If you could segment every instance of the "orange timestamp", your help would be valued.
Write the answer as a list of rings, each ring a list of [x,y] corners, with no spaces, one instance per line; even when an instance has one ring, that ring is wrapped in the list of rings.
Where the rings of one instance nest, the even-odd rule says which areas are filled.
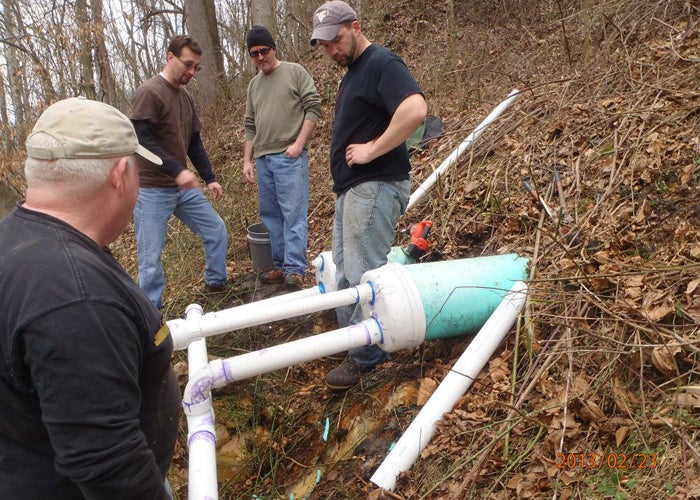
[[[569,470],[578,468],[583,469],[653,469],[658,466],[656,453],[616,453],[612,452],[602,453],[594,453],[557,453],[557,468]]]

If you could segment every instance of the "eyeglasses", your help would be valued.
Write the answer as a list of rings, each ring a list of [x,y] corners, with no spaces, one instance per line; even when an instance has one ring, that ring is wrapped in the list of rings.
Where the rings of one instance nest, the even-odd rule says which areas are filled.
[[[253,58],[258,58],[260,54],[261,55],[264,56],[262,57],[267,56],[271,49],[270,47],[266,47],[266,48],[250,51],[249,55]]]
[[[189,70],[194,69],[195,72],[199,72],[203,69],[201,65],[192,61],[187,60],[183,60],[180,58],[176,56],[179,61]]]

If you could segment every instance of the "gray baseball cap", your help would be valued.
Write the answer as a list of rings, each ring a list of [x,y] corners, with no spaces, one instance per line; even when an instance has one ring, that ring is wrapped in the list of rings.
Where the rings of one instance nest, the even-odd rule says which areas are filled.
[[[310,41],[310,45],[316,45],[317,40],[329,41],[334,39],[338,34],[341,25],[346,22],[356,20],[357,16],[355,12],[346,2],[339,0],[332,0],[321,5],[315,12],[313,16],[313,30]]]
[[[89,100],[83,97],[75,97],[59,101],[47,108],[38,119],[29,138],[40,132],[48,134],[61,144],[55,147],[40,147],[26,144],[27,156],[38,159],[49,160],[61,158],[112,158],[136,154],[156,165],[161,165],[162,161],[159,157],[140,145],[132,123],[129,118],[112,106],[99,101]]]

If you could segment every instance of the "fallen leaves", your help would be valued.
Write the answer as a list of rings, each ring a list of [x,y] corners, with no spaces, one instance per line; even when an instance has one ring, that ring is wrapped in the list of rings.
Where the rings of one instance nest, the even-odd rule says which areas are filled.
[[[700,386],[688,386],[680,389],[673,399],[673,403],[682,407],[686,407],[695,411],[700,411]]]
[[[682,351],[681,345],[675,345],[667,345],[655,346],[652,351],[651,358],[654,365],[660,372],[670,377],[675,377],[679,372],[678,366],[674,357]]]
[[[417,404],[420,408],[425,405],[435,390],[438,384],[437,381],[431,378],[423,378],[420,383],[418,390],[417,397]]]
[[[619,448],[624,442],[629,435],[630,429],[628,426],[620,426],[615,432],[615,445]]]

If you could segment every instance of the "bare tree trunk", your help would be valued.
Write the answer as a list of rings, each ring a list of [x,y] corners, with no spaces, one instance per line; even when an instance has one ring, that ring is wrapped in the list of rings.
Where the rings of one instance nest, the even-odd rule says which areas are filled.
[[[214,0],[185,0],[185,19],[189,34],[199,42],[203,50],[201,61],[204,70],[197,74],[192,90],[200,104],[201,113],[205,116],[209,115],[222,102],[224,86],[222,84],[224,73],[223,57],[218,30]]]
[[[18,38],[14,28],[21,25],[15,15],[18,10],[14,0],[2,0],[3,9],[5,14],[4,21],[2,27],[2,38],[10,43],[5,44],[6,49],[4,53],[7,65],[7,81],[10,91],[10,99],[14,113],[14,125],[23,125],[25,122],[24,109],[25,111],[23,81],[21,75],[22,72],[18,61],[16,45]],[[7,126],[10,122],[5,122]],[[9,141],[9,136],[5,138]]]
[[[91,4],[93,24],[94,56],[97,67],[98,81],[98,99],[121,109],[127,104],[126,99],[118,94],[115,80],[105,42],[105,25],[103,17],[103,4],[102,0],[92,0]]]
[[[92,0],[88,9],[87,0],[76,0],[76,13],[78,25],[81,83],[81,88],[86,97],[103,101],[116,106],[120,108],[116,89],[116,85],[109,61],[105,41],[102,0]]]
[[[312,30],[312,22],[313,14],[316,8],[316,4],[303,0],[287,0],[284,4],[283,10],[277,20],[279,37],[277,40],[278,46],[283,46],[285,57],[290,60],[298,61],[304,59],[311,49],[308,38]]]
[[[94,76],[94,70],[92,54],[92,23],[88,15],[87,0],[76,0],[76,18],[78,26],[78,44],[81,80],[80,85],[82,91],[88,99],[96,100],[96,88]]]
[[[2,124],[2,152],[4,157],[7,157],[11,146],[11,138],[12,128],[9,119],[7,109],[7,97],[4,91],[0,97],[0,120]],[[0,88],[5,88],[5,80],[2,72],[0,72]]]
[[[8,73],[8,83],[11,87],[12,105],[15,112],[15,123],[24,126],[29,104],[25,105],[26,101],[26,96],[25,82],[27,77],[25,73],[25,67],[34,75],[38,77],[41,84],[41,89],[32,88],[33,95],[38,95],[41,108],[43,103],[50,102],[56,99],[56,92],[48,71],[41,58],[37,56],[37,52],[34,47],[32,38],[26,31],[25,23],[16,0],[1,0],[4,8],[4,32],[9,36],[2,40],[7,48],[7,53],[14,61],[12,65],[12,71]],[[21,130],[18,141],[23,142],[25,131]],[[20,53],[31,60],[20,60]]]
[[[276,8],[274,0],[251,0],[250,4],[251,6],[251,19],[253,25],[262,25],[268,28],[273,33],[278,32],[275,16]]]

